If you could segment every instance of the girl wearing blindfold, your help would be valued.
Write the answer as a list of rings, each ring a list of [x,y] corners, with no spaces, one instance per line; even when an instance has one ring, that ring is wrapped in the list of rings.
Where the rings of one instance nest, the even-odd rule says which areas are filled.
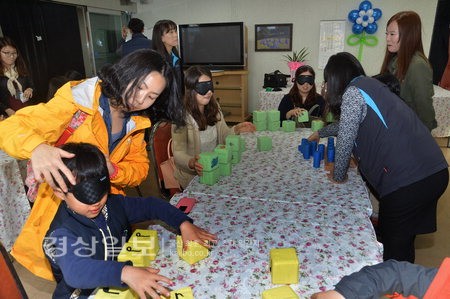
[[[280,112],[280,120],[282,121],[296,118],[305,111],[308,111],[316,105],[320,106],[312,112],[313,116],[321,117],[325,107],[325,102],[322,96],[316,92],[315,79],[315,73],[312,67],[308,65],[303,65],[296,70],[294,83],[288,94],[283,97],[279,105],[278,109]]]
[[[175,229],[181,235],[186,248],[189,241],[196,241],[209,248],[209,242],[217,242],[217,237],[193,224],[193,220],[177,208],[165,201],[154,197],[144,198],[110,194],[110,180],[105,156],[95,145],[84,143],[67,143],[61,149],[73,154],[74,158],[63,158],[63,162],[76,178],[74,185],[62,174],[69,191],[64,191],[58,185],[54,190],[55,194],[63,200],[60,205],[43,242],[43,247],[57,284],[52,298],[71,298],[76,293],[81,298],[86,298],[98,287],[130,287],[141,297],[160,298],[157,293],[169,297],[169,290],[163,285],[174,285],[173,280],[159,274],[159,270],[149,267],[135,267],[129,262],[117,262],[117,255],[131,235],[131,224],[154,219],[159,219]]]
[[[185,106],[187,114],[185,126],[172,126],[172,145],[176,168],[174,175],[182,187],[185,188],[196,174],[201,175],[202,171],[202,166],[197,162],[200,152],[213,151],[218,144],[224,144],[226,136],[233,134],[239,134],[245,132],[255,132],[255,126],[249,122],[243,122],[229,128],[226,123],[218,102],[214,99],[214,90],[211,71],[205,67],[199,66],[192,66],[185,72]]]

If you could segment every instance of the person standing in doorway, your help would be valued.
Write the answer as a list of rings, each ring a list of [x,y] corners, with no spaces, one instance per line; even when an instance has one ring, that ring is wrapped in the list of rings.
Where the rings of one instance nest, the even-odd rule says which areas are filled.
[[[124,57],[129,54],[137,50],[142,49],[152,49],[152,41],[146,37],[143,33],[144,29],[144,23],[141,19],[135,18],[131,18],[128,24],[128,28],[123,28],[122,32],[122,36],[123,40],[122,43],[117,51],[117,54],[122,57]],[[126,41],[127,36],[129,31],[130,31],[132,35],[130,40]]]

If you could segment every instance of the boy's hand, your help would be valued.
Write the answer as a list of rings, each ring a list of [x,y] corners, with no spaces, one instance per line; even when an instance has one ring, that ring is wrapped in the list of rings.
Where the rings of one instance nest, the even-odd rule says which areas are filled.
[[[187,250],[187,245],[189,241],[194,241],[198,243],[207,248],[211,248],[210,242],[217,243],[217,236],[201,228],[200,228],[188,221],[184,221],[180,226],[180,229],[182,237],[183,243],[183,250]]]
[[[146,294],[155,299],[160,299],[159,293],[167,297],[170,297],[170,292],[164,287],[157,282],[164,282],[170,285],[174,285],[173,281],[166,277],[158,274],[159,270],[148,267],[135,267],[126,265],[122,270],[121,277],[121,281],[125,283],[139,295],[140,299],[145,299],[147,298]]]

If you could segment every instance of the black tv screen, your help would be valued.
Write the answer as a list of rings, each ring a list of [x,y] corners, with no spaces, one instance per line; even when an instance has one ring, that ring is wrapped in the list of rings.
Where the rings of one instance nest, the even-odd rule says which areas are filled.
[[[208,65],[212,68],[241,68],[245,66],[244,33],[244,26],[243,22],[234,22],[232,23],[216,23],[194,24],[185,24],[179,25],[179,36],[180,52],[183,63],[186,67],[193,65]]]

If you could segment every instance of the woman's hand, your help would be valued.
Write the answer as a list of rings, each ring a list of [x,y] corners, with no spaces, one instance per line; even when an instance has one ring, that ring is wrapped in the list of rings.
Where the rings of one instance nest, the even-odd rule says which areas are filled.
[[[6,109],[5,110],[6,114],[9,116],[11,116],[15,114],[15,111],[13,109],[9,108],[8,108]]]
[[[199,157],[197,154],[195,157],[190,159],[188,165],[189,168],[195,170],[198,175],[201,176],[203,171],[203,166],[198,162],[199,158]]]
[[[23,93],[24,98],[27,100],[28,100],[32,97],[33,93],[33,89],[29,88],[27,88]]]
[[[349,166],[351,168],[357,168],[358,166],[358,162],[355,157],[352,156],[350,159]]]
[[[331,291],[327,291],[313,294],[311,297],[311,299],[344,299],[346,298],[339,293],[339,292],[333,290]]]
[[[104,154],[108,170],[108,173],[110,177],[114,174],[115,174],[116,170],[116,169],[113,165],[113,164],[110,160],[110,159],[108,155]]]
[[[123,267],[121,274],[121,281],[125,283],[139,295],[140,299],[147,299],[146,294],[148,294],[151,298],[156,299],[161,298],[157,292],[169,298],[170,294],[169,290],[158,283],[163,282],[170,285],[174,285],[173,281],[166,277],[158,274],[159,270],[148,267],[135,267],[127,265]]]
[[[306,111],[305,109],[301,108],[297,108],[299,107],[295,108],[291,110],[286,113],[286,119],[291,119],[293,117],[297,117],[305,111]]]
[[[59,171],[61,171],[74,186],[76,183],[74,176],[70,170],[66,167],[61,158],[71,158],[75,156],[74,154],[44,143],[39,145],[32,151],[31,162],[32,167],[35,177],[38,182],[46,182],[54,189],[58,188],[55,183],[55,180],[63,192],[68,192],[68,187],[65,183]]]
[[[126,26],[122,26],[121,33],[122,39],[126,40],[127,34],[128,36],[129,28]]]
[[[311,141],[309,142],[314,141],[318,142],[320,141],[320,137],[318,131],[313,132],[308,138],[308,141]]]
[[[187,250],[187,245],[189,241],[193,241],[198,243],[208,248],[211,248],[210,242],[217,243],[217,236],[203,229],[196,226],[189,221],[184,221],[180,226],[181,233],[183,242],[183,250]]]
[[[243,122],[238,124],[234,127],[234,130],[237,135],[238,134],[246,132],[255,132],[256,130],[256,128],[254,124],[250,122]]]

